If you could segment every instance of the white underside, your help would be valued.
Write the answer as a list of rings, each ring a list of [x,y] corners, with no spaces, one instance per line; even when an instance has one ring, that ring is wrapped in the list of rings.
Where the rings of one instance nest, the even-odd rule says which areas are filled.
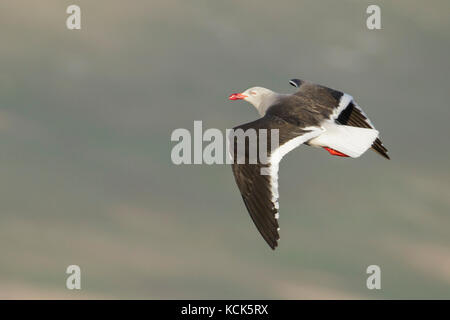
[[[328,121],[323,124],[325,132],[307,142],[312,146],[319,147],[329,147],[353,158],[356,158],[360,156],[371,147],[373,143],[380,133],[374,129],[353,127],[351,126],[339,125],[332,121]]]

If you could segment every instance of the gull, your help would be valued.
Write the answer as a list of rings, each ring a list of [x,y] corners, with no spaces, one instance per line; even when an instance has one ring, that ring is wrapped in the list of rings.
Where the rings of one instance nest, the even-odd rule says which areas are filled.
[[[294,94],[281,94],[262,87],[252,87],[240,93],[231,94],[228,100],[244,100],[253,105],[261,116],[258,120],[235,127],[235,131],[241,128],[244,132],[251,128],[258,132],[262,129],[266,129],[270,133],[272,129],[278,129],[278,148],[268,149],[267,161],[263,162],[259,159],[255,162],[250,161],[248,152],[244,153],[245,163],[237,162],[236,149],[233,154],[232,170],[245,205],[256,227],[269,246],[273,249],[277,247],[279,239],[279,227],[278,222],[279,212],[278,173],[280,160],[288,153],[302,144],[313,147],[324,149],[334,156],[358,158],[369,149],[373,150],[384,158],[389,159],[388,152],[379,138],[379,133],[360,106],[356,103],[352,96],[340,91],[299,79],[293,79],[288,82],[298,89]],[[261,174],[261,169],[267,169],[267,174]],[[230,139],[230,143],[236,143],[235,137]]]

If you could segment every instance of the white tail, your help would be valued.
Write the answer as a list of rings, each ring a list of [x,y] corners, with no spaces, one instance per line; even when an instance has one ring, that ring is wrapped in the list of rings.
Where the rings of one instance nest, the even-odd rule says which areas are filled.
[[[323,126],[326,131],[319,136],[310,140],[309,144],[314,146],[323,147],[329,147],[353,158],[356,158],[360,156],[371,147],[373,143],[380,133],[376,130],[372,129],[355,127],[342,125],[338,125],[334,123],[328,123]]]

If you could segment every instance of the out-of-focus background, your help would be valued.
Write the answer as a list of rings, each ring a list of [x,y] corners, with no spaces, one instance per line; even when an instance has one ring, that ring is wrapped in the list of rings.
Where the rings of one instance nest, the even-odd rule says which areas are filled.
[[[446,1],[294,1],[189,1],[175,0],[129,1],[36,1],[2,0],[0,4],[0,298],[146,298],[271,298],[275,299],[330,298],[450,298],[450,188],[449,108],[450,3]],[[227,95],[258,84],[280,92],[293,92],[287,81],[295,76],[350,92],[377,126],[393,160],[388,161],[370,151],[357,160],[330,157],[326,151],[303,147],[287,155],[280,166],[281,240],[277,251],[270,250],[249,219],[228,165],[173,165],[170,159],[172,130],[179,128],[193,129],[193,120],[203,120],[203,127],[225,129],[258,118],[255,110],[247,103],[228,103]],[[82,7],[82,30],[66,30],[66,7],[72,3]],[[366,27],[366,9],[369,4],[381,5],[382,30],[369,31]],[[67,265],[80,265],[82,290],[68,291],[65,286]],[[381,266],[381,290],[366,289],[366,267],[373,264]]]

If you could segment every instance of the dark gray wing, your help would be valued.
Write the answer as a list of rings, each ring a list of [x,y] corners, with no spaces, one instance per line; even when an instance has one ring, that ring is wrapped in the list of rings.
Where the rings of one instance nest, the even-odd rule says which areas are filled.
[[[288,82],[299,90],[294,95],[309,99],[314,102],[314,107],[316,111],[321,113],[325,119],[333,120],[340,124],[345,125],[364,128],[370,128],[375,129],[375,127],[361,108],[357,105],[352,96],[337,90],[298,79],[292,79]],[[379,138],[377,138],[372,145],[372,149],[385,158],[390,159],[387,153],[388,152]]]
[[[277,221],[279,216],[278,193],[278,165],[283,156],[293,149],[308,140],[319,135],[322,131],[322,129],[315,127],[302,128],[289,123],[278,117],[271,115],[267,115],[260,119],[234,128],[235,132],[241,129],[245,132],[255,131],[256,141],[250,142],[248,138],[244,140],[245,148],[245,152],[240,155],[238,151],[239,144],[243,143],[234,135],[230,137],[230,149],[233,160],[232,169],[235,179],[246,207],[256,227],[264,239],[273,250],[276,246],[279,239],[279,226]],[[259,154],[260,146],[267,152],[267,160],[257,156],[256,162],[251,156],[253,151]],[[273,131],[270,129],[278,129],[279,143],[278,147],[271,145]],[[261,129],[267,129],[266,134],[261,134]],[[265,143],[261,143],[260,139],[266,139]]]

